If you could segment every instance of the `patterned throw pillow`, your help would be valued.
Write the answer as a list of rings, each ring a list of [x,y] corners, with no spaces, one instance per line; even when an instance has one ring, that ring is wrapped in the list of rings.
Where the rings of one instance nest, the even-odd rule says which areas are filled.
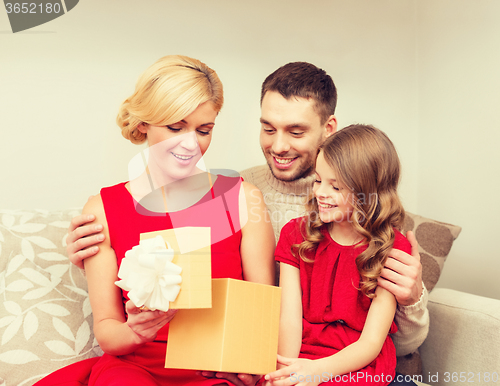
[[[405,222],[403,227],[405,235],[407,231],[413,231],[419,244],[419,251],[421,259],[423,281],[426,287],[429,292],[433,289],[439,279],[444,266],[445,261],[452,247],[454,241],[459,235],[461,231],[461,227],[429,219],[421,216],[406,212]]]
[[[406,212],[405,222],[403,228],[403,234],[410,230],[414,232],[419,245],[419,253],[421,258],[422,270],[422,279],[428,291],[432,290],[438,281],[444,266],[445,261],[452,247],[454,241],[459,235],[461,231],[461,227],[429,219],[421,216]],[[422,372],[422,367],[420,355],[418,351],[398,358],[396,370],[402,374],[415,375],[420,375]]]
[[[68,210],[63,212],[25,211],[0,211],[0,383],[9,386],[20,385],[31,385],[47,374],[71,363],[102,354],[92,334],[92,318],[85,279],[76,267],[71,264],[66,256],[65,241],[70,220],[74,215],[79,214],[79,210]]]

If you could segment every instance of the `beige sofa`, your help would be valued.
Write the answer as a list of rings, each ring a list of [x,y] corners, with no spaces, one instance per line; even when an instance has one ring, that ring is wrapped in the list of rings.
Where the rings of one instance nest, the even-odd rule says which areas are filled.
[[[79,210],[58,211],[0,211],[0,386],[24,386],[31,385],[48,373],[73,362],[102,354],[92,334],[92,318],[85,280],[77,268],[71,265],[66,257],[65,240],[69,221]],[[398,360],[398,369],[408,374],[420,373],[422,378],[413,378],[429,384],[442,385],[457,385],[472,382],[479,384],[499,383],[500,365],[500,300],[489,299],[446,289],[433,289],[428,306],[431,320],[429,335],[420,349],[421,365],[418,352]],[[440,223],[410,214],[404,228],[415,230],[420,245],[426,287],[432,289],[437,281],[453,241],[461,231],[459,227]]]

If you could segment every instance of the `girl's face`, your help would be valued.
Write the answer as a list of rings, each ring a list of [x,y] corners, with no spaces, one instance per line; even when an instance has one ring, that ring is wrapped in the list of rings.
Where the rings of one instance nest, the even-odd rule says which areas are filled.
[[[150,169],[157,168],[166,176],[173,180],[185,178],[195,173],[196,165],[208,148],[211,141],[212,131],[215,124],[215,119],[218,113],[215,109],[212,102],[206,102],[201,104],[189,115],[182,120],[173,124],[165,126],[156,126],[145,124],[139,126],[140,131],[147,134],[147,138],[150,152],[150,158],[148,162]]]
[[[313,188],[314,194],[318,203],[319,213],[320,219],[325,223],[349,221],[353,211],[353,204],[352,206],[353,195],[352,191],[338,181],[332,168],[327,163],[321,150],[317,158],[315,174],[316,178]]]

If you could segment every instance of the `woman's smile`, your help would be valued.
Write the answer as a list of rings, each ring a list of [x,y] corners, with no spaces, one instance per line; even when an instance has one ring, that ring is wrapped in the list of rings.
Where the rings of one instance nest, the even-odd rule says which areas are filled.
[[[196,155],[185,155],[172,152],[171,153],[176,160],[180,165],[186,166],[190,164],[193,159]]]

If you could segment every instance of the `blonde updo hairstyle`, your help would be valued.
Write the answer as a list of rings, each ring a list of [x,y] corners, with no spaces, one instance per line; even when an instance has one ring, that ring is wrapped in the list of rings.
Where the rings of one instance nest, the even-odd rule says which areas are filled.
[[[353,212],[350,219],[355,230],[365,240],[360,244],[368,247],[356,257],[356,264],[361,277],[360,290],[371,299],[377,286],[377,280],[385,263],[394,241],[394,228],[400,230],[404,222],[405,212],[398,195],[397,190],[400,177],[400,162],[395,147],[386,134],[371,125],[350,125],[328,137],[320,148],[328,165],[332,168],[337,178],[354,195]],[[292,250],[307,262],[313,261],[306,256],[308,251],[314,251],[323,238],[321,230],[324,225],[319,216],[318,203],[313,194],[306,205],[307,221],[303,243],[295,245]]]
[[[121,128],[123,137],[136,144],[143,143],[146,139],[146,134],[139,131],[138,126],[142,123],[150,124],[156,126],[162,126],[177,123],[192,113],[199,105],[208,101],[212,102],[216,111],[219,112],[223,104],[223,89],[222,84],[215,71],[200,61],[186,56],[172,55],[161,58],[144,72],[140,77],[136,85],[134,93],[122,103],[117,118],[117,124]]]

